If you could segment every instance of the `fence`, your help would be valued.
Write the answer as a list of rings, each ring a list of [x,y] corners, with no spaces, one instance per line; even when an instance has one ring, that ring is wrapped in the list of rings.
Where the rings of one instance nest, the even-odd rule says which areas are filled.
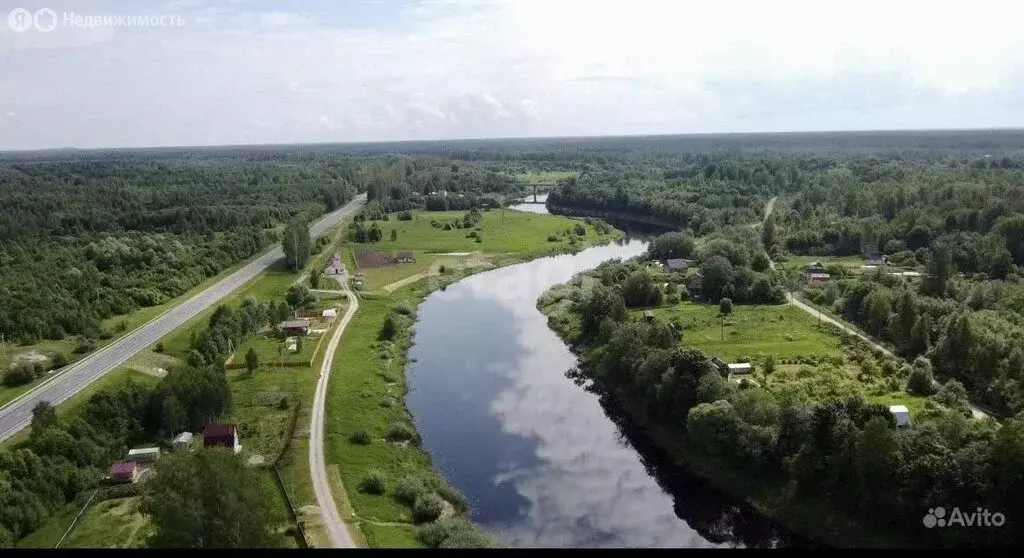
[[[76,516],[55,546],[54,548],[59,548],[62,543],[75,527],[77,523],[90,506],[93,500],[99,491],[98,487],[91,495],[86,503]]]

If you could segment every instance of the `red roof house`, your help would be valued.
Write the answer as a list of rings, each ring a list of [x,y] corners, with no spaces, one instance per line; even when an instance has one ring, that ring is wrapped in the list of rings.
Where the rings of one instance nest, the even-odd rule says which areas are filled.
[[[213,447],[225,447],[231,449],[237,454],[241,449],[237,433],[237,425],[232,423],[218,423],[205,426],[203,435],[204,443],[204,447],[208,448]]]
[[[136,463],[133,461],[121,461],[113,464],[110,470],[110,476],[113,481],[117,483],[133,483],[137,479],[138,473],[138,469]]]

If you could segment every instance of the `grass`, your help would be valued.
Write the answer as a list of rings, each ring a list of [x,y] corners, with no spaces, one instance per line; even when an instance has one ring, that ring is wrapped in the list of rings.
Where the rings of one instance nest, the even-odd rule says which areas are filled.
[[[407,250],[439,253],[450,252],[472,252],[532,254],[552,253],[564,250],[569,241],[564,238],[552,243],[547,240],[549,234],[563,232],[581,221],[566,217],[507,210],[491,210],[482,213],[482,218],[478,224],[483,241],[479,243],[465,236],[473,230],[461,229],[443,230],[431,226],[431,220],[450,223],[465,216],[465,211],[431,212],[414,210],[414,221],[399,221],[394,217],[389,221],[379,223],[384,233],[384,240],[375,244],[365,244],[366,249]],[[618,238],[622,233],[599,235],[592,226],[586,225],[587,235],[579,239],[580,245],[596,243],[597,239],[608,240]],[[398,230],[398,240],[390,241],[390,229]]]
[[[153,526],[148,517],[140,511],[141,497],[137,496],[96,502],[88,509],[62,544],[60,548],[136,548],[143,547],[147,538],[153,531]]]
[[[308,404],[306,396],[313,396],[309,385],[314,385],[318,373],[307,367],[271,368],[261,367],[251,376],[246,369],[228,371],[228,377],[234,401],[231,410],[226,418],[239,424],[239,436],[246,452],[264,456],[269,463],[280,454],[290,433],[291,420],[298,405]],[[287,408],[281,408],[281,399],[287,399]]]
[[[258,334],[238,347],[231,365],[244,364],[246,355],[249,349],[253,349],[259,358],[260,366],[267,369],[276,367],[300,365],[308,367],[320,342],[322,335],[311,334],[302,338],[302,345],[298,352],[292,353],[285,346],[286,337],[298,337],[280,335],[268,331]]]
[[[388,428],[394,423],[411,423],[410,416],[402,404],[383,408],[379,402],[386,398],[403,398],[406,389],[402,372],[404,359],[396,358],[389,364],[382,362],[374,349],[378,333],[393,305],[400,300],[416,301],[410,289],[404,289],[385,299],[364,299],[342,339],[342,350],[335,356],[328,390],[326,412],[329,419],[325,426],[326,457],[329,463],[338,465],[342,482],[347,489],[350,502],[359,516],[372,521],[411,522],[410,509],[387,496],[376,496],[357,491],[360,482],[371,470],[378,469],[387,476],[386,490],[389,494],[398,478],[408,474],[422,474],[432,470],[427,454],[416,446],[392,444],[383,440]],[[357,430],[365,430],[374,441],[368,445],[358,445],[350,441],[350,435]],[[388,372],[396,382],[392,385],[383,377]]]
[[[718,356],[728,361],[734,361],[740,358],[754,358],[770,354],[777,358],[836,355],[840,353],[840,340],[823,328],[819,328],[815,319],[799,309],[789,305],[736,305],[724,328],[724,342],[722,335],[722,327],[717,305],[689,302],[684,302],[674,306],[654,309],[655,315],[667,320],[676,317],[681,318],[684,327],[683,342],[708,354]]]

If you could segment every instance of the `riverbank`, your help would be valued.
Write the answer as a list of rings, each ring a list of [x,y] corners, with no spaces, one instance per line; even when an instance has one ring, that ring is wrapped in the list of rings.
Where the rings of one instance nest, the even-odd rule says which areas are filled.
[[[799,497],[794,494],[794,488],[784,476],[762,469],[758,469],[705,453],[693,445],[682,431],[668,428],[652,419],[641,402],[591,372],[603,351],[603,347],[586,347],[577,344],[571,322],[563,319],[549,319],[548,326],[560,337],[579,358],[578,371],[593,383],[587,389],[611,398],[636,427],[657,447],[666,452],[673,462],[707,481],[720,490],[748,504],[760,513],[793,533],[830,547],[867,547],[874,548],[904,546],[915,541],[909,540],[906,533],[870,521],[862,521],[845,513],[837,512],[830,502],[806,496]],[[557,303],[537,308],[549,318],[559,309]]]
[[[333,495],[354,537],[371,547],[482,546],[495,543],[468,522],[467,500],[437,472],[427,451],[419,445],[420,438],[405,400],[408,389],[406,370],[408,349],[414,344],[417,308],[429,295],[471,275],[539,258],[578,251],[622,239],[621,230],[601,235],[591,225],[573,244],[548,241],[550,231],[578,221],[533,215],[519,219],[509,213],[504,222],[504,234],[513,235],[516,221],[531,223],[529,234],[515,242],[520,252],[491,253],[487,258],[490,265],[450,266],[435,275],[423,276],[388,293],[361,294],[360,308],[344,334],[332,369],[326,404],[325,449]],[[436,227],[420,227],[417,235],[412,227],[399,232],[396,249],[409,247],[430,249],[429,235],[452,235]],[[484,222],[485,238],[503,238],[493,233],[503,225],[500,216]],[[431,506],[440,498],[440,518],[454,518],[440,523],[433,521]],[[431,524],[432,537],[416,536],[424,524]],[[436,218],[434,214],[417,212],[417,218]],[[551,226],[536,227],[538,220]]]

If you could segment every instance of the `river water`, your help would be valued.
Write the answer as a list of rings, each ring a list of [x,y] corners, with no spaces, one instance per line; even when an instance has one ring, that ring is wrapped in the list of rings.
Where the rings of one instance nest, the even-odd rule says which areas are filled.
[[[537,297],[551,286],[609,259],[634,257],[647,249],[645,241],[634,239],[566,255],[549,257],[472,276],[430,295],[419,307],[414,346],[410,349],[408,405],[425,448],[435,464],[470,500],[472,519],[508,546],[609,547],[774,547],[805,543],[789,536],[742,503],[724,495],[671,462],[609,402],[575,384],[563,374],[576,364],[576,358],[546,324],[546,317],[535,308]]]

